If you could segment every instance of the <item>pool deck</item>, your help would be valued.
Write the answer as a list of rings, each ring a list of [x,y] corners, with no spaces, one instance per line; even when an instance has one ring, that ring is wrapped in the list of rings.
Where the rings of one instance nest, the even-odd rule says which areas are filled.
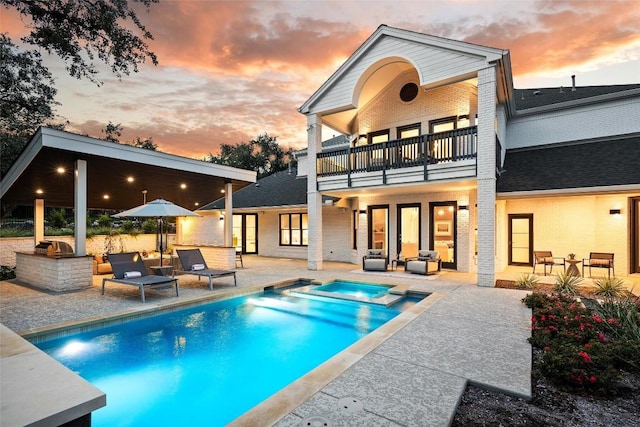
[[[427,298],[234,421],[233,425],[274,425],[278,426],[317,425],[345,426],[353,425],[408,426],[446,426],[451,423],[462,394],[469,383],[527,398],[531,396],[531,348],[529,343],[531,311],[519,302],[527,292],[521,291],[476,287],[474,275],[446,271],[438,276],[421,276],[400,272],[369,273],[352,264],[325,262],[322,271],[308,271],[306,261],[244,255],[245,268],[237,269],[238,286],[234,288],[232,277],[214,280],[214,292],[208,290],[208,282],[192,276],[180,276],[180,298],[166,290],[146,290],[147,302],[142,304],[136,287],[108,283],[104,297],[100,292],[101,276],[95,276],[93,287],[83,291],[61,294],[46,293],[11,282],[0,282],[0,323],[22,336],[33,336],[53,328],[69,326],[83,320],[98,323],[114,315],[144,314],[157,309],[250,290],[283,282],[290,279],[307,278],[319,281],[339,279],[395,285],[414,291],[432,293]],[[1,426],[12,425],[6,417],[11,404],[5,377],[14,353],[7,351],[6,329],[0,328],[2,347]],[[31,410],[23,404],[24,412]]]

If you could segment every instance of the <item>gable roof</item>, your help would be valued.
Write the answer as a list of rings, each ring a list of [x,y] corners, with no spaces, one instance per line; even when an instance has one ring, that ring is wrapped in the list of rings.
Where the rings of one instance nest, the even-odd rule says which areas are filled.
[[[518,112],[535,108],[548,106],[575,101],[583,100],[596,97],[602,97],[613,94],[624,95],[624,92],[636,90],[629,95],[636,94],[636,91],[640,89],[640,84],[626,84],[624,85],[581,86],[572,91],[572,87],[560,87],[532,89],[514,89],[514,95],[515,107]]]
[[[508,99],[506,92],[512,89],[509,51],[392,27],[381,25],[377,29],[312,95],[298,110],[303,114],[322,111],[331,113],[344,112],[355,107],[353,96],[359,91],[357,79],[370,80],[373,73],[380,72],[382,62],[391,61],[383,65],[395,64],[391,68],[396,72],[406,71],[407,67],[416,69],[421,83],[424,87],[471,78],[480,68],[484,68],[489,63],[498,63],[502,81],[498,85],[499,91]],[[429,46],[446,56],[436,60],[431,56],[425,56],[422,50],[423,46]],[[322,100],[334,89],[339,99],[332,99],[328,105]],[[450,75],[451,61],[456,62],[457,75]],[[367,61],[367,55],[371,56],[371,61]]]
[[[640,158],[640,135],[631,137],[565,145],[526,149],[507,150],[503,167],[504,171],[500,176],[497,183],[497,193],[536,191],[578,189],[629,185],[636,186],[640,191],[640,168],[637,163]]]

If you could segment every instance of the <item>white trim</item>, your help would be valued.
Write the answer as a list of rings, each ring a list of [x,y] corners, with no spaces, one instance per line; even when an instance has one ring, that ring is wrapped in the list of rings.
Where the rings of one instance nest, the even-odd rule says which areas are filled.
[[[570,188],[563,189],[541,190],[496,193],[496,199],[502,199],[527,198],[554,196],[584,195],[595,194],[628,193],[640,191],[640,184],[627,184],[629,185],[605,186],[592,187]]]

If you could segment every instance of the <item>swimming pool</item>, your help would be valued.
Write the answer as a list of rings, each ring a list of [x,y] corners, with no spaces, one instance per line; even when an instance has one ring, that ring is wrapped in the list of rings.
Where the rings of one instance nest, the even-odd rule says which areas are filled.
[[[249,295],[157,315],[64,338],[39,342],[38,347],[107,393],[107,406],[95,412],[92,417],[94,426],[163,425],[224,425],[328,359],[414,304],[419,300],[408,298],[391,308],[375,305],[317,297],[307,298],[267,291],[263,293]]]

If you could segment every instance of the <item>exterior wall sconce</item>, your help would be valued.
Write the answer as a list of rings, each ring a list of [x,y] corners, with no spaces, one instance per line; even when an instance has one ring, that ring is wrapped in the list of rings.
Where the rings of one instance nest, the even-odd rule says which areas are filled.
[[[460,210],[468,210],[468,206],[466,205],[461,205],[457,208]]]
[[[621,209],[612,209],[608,212],[612,215],[617,215],[621,214]]]
[[[359,213],[361,215],[366,215],[366,210],[360,210]]]
[[[225,217],[224,213],[221,213],[219,219],[221,221],[222,221],[226,218]]]

